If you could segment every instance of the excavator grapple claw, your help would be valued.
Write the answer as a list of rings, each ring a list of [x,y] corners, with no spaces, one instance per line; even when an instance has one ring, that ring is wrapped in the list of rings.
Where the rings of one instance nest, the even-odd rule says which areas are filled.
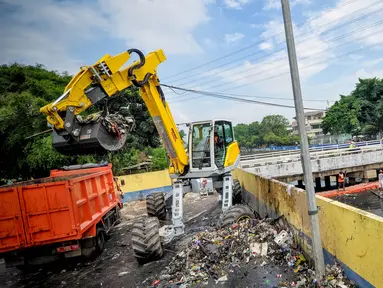
[[[104,117],[104,116],[93,118],[83,120],[80,116],[74,123],[74,128],[70,132],[66,130],[62,131],[53,130],[52,135],[52,145],[59,153],[67,155],[77,155],[97,153],[105,153],[109,151],[116,151],[120,149],[124,146],[130,132],[134,129],[135,123],[132,117],[125,117],[116,113]]]

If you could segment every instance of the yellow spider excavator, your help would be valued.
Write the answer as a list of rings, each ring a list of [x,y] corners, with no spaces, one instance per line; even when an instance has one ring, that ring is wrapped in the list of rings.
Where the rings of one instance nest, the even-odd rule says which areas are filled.
[[[182,201],[185,191],[190,189],[190,183],[192,179],[208,178],[213,179],[214,187],[222,196],[222,210],[226,211],[232,206],[233,202],[238,202],[241,196],[241,188],[238,181],[233,180],[230,172],[236,168],[240,159],[240,152],[238,144],[234,137],[232,123],[227,120],[211,120],[189,123],[188,148],[188,153],[184,150],[184,145],[161,87],[156,73],[158,65],[167,59],[162,50],[158,50],[145,56],[140,50],[131,49],[115,56],[106,55],[91,66],[82,67],[66,87],[63,95],[53,102],[41,108],[40,111],[47,116],[48,123],[53,126],[52,139],[52,145],[58,151],[65,154],[79,154],[102,150],[111,151],[121,149],[125,143],[127,136],[134,128],[134,119],[119,113],[110,114],[107,109],[84,118],[79,114],[101,100],[117,95],[132,86],[136,86],[152,118],[170,159],[169,174],[174,180],[171,196],[172,204],[172,225],[167,225],[160,228],[158,218],[162,220],[166,217],[165,206],[165,196],[161,193],[148,196],[147,201],[148,214],[155,217],[142,218],[135,222],[132,232],[133,247],[137,258],[146,260],[154,256],[162,256],[162,248],[161,243],[169,243],[174,237],[184,233],[184,225],[182,220],[183,208]],[[139,59],[125,68],[122,68],[134,52],[139,55]]]

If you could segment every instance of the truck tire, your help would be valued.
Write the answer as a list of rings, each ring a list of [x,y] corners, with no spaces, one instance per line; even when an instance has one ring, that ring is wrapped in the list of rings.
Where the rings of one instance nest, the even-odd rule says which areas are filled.
[[[117,204],[116,208],[115,213],[116,211],[116,218],[115,225],[116,225],[120,224],[122,219],[121,210],[119,206]]]
[[[159,231],[160,226],[159,221],[156,217],[143,217],[138,219],[133,223],[133,227],[131,232],[132,236],[132,245],[134,253],[136,258],[139,263],[145,263],[151,260],[155,260],[160,258],[163,254],[163,250],[160,238]]]
[[[105,243],[105,235],[104,230],[98,227],[96,231],[96,236],[95,240],[96,244],[96,248],[97,254],[101,254],[104,249]]]
[[[226,211],[222,214],[219,225],[221,228],[229,227],[233,224],[245,219],[251,219],[255,218],[255,213],[246,205],[235,205],[233,206],[232,206]]]
[[[152,194],[146,197],[146,202],[147,212],[149,217],[156,217],[160,220],[166,220],[165,198],[163,193],[152,193]]]
[[[233,195],[232,204],[234,205],[243,203],[242,202],[242,192],[241,185],[238,179],[233,179],[233,183],[232,190]]]

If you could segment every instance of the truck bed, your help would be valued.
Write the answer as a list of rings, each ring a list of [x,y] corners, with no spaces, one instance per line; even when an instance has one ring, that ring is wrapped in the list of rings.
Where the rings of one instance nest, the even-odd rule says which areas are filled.
[[[70,171],[65,175],[66,171],[62,171],[60,176],[43,178],[0,187],[0,253],[22,248],[62,241],[77,239],[87,236],[95,236],[91,228],[100,221],[101,217],[119,204],[119,199],[114,188],[111,165],[92,173],[92,169],[74,171]]]

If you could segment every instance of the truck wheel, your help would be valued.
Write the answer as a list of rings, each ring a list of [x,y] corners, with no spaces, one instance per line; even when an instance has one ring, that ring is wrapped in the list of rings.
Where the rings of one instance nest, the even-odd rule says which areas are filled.
[[[233,223],[237,223],[241,221],[242,220],[255,218],[255,215],[253,211],[246,205],[235,205],[230,207],[227,211],[225,211],[221,217],[220,221],[219,226],[224,228],[227,227],[231,226]]]
[[[131,232],[132,236],[132,245],[134,252],[135,256],[139,263],[145,263],[151,260],[159,259],[163,254],[163,250],[159,234],[159,230],[160,226],[159,221],[156,217],[143,217],[138,219],[133,223],[133,227]]]
[[[117,205],[115,212],[116,212],[116,218],[115,225],[116,225],[120,224],[122,219],[121,210],[119,206]]]
[[[96,250],[98,254],[101,254],[104,249],[105,241],[105,235],[104,231],[100,228],[97,228],[96,233],[96,239],[95,237],[96,243]]]
[[[163,193],[152,193],[152,194],[146,197],[146,202],[147,212],[149,217],[156,217],[161,220],[166,220],[166,219],[165,198]]]
[[[232,189],[233,197],[232,201],[233,205],[239,204],[242,203],[242,192],[241,185],[238,179],[233,179],[233,184]]]

